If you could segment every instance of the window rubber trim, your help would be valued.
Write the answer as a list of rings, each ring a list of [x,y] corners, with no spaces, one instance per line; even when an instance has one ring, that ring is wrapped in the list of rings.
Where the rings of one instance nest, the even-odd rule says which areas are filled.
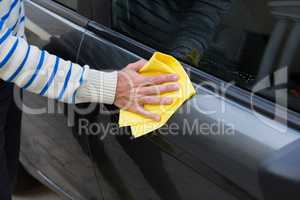
[[[300,131],[300,113],[276,104],[272,101],[262,97],[256,94],[252,95],[250,92],[235,85],[232,85],[227,91],[225,97],[230,100],[239,104],[249,109],[253,109],[254,108],[256,112],[271,119],[275,117],[273,110],[278,109],[283,112],[287,112],[287,120],[280,116],[276,116],[277,121],[280,123],[286,123],[289,127]],[[90,21],[86,28],[90,31],[97,35],[98,37],[103,38],[117,45],[122,48],[134,53],[139,56],[144,58],[149,59],[155,50],[154,49],[109,28],[97,23],[98,22]],[[212,82],[220,88],[223,84],[228,84],[228,82],[193,67],[185,63],[184,64],[185,69],[190,72],[192,81],[197,84],[201,84],[203,82]],[[204,85],[202,86],[214,92],[221,94],[222,90],[216,91],[211,88]]]

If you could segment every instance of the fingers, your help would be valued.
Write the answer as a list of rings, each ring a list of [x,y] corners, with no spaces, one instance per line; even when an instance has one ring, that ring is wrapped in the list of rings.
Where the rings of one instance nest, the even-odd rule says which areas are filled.
[[[169,105],[173,103],[173,99],[169,97],[161,97],[151,96],[147,96],[145,97],[144,97],[139,101],[143,104],[158,105]]]
[[[169,97],[164,97],[146,96],[148,97],[143,97],[141,101],[142,101],[143,104],[156,105],[169,105],[173,103],[173,99]],[[155,121],[159,122],[161,118],[160,115],[153,113],[144,109],[144,107],[140,105],[137,105],[134,112],[135,112],[147,118],[149,118]]]
[[[152,85],[156,85],[168,82],[174,82],[178,81],[179,78],[177,74],[167,74],[165,75],[151,76],[147,76],[143,77],[143,81],[145,84]]]
[[[161,117],[157,114],[151,112],[144,109],[144,108],[140,106],[138,107],[137,108],[135,112],[147,118],[149,118],[153,120],[158,122],[159,120],[160,122]]]
[[[127,67],[128,68],[133,70],[137,72],[144,66],[146,65],[147,61],[143,59],[140,60],[134,63],[129,64]]]
[[[179,80],[179,76],[175,74],[171,74],[152,76],[142,76],[137,73],[147,64],[147,60],[141,60],[130,64],[123,70],[122,70],[125,75],[122,76],[128,77],[128,82],[132,83],[132,85],[124,84],[126,79],[124,79],[117,89],[118,92],[115,104],[116,105],[121,108],[127,108],[125,109],[139,114],[147,118],[152,119],[156,121],[160,121],[160,116],[144,109],[143,105],[169,105],[173,103],[173,99],[169,97],[153,96],[151,95],[156,95],[168,92],[171,92],[179,90],[180,86],[178,83],[168,84],[162,84],[164,83],[175,82]]]
[[[141,88],[140,91],[143,95],[156,95],[168,92],[172,92],[176,91],[180,88],[179,84],[168,84],[164,85],[161,85],[145,87]]]

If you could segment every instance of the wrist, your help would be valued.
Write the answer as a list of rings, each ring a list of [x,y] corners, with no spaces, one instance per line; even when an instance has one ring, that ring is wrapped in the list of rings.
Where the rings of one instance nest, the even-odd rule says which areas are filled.
[[[117,83],[118,79],[118,72],[116,71],[110,72],[106,72],[90,69],[89,70],[87,76],[86,83],[80,87],[76,96],[76,103],[92,102],[96,103],[113,104],[115,100]]]

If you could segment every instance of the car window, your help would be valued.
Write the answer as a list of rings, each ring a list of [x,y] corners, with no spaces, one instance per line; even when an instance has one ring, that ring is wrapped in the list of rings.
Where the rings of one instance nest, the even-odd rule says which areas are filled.
[[[171,54],[193,66],[227,81],[266,97],[284,105],[285,97],[280,97],[276,92],[278,88],[285,88],[288,95],[288,104],[290,108],[300,111],[300,79],[299,56],[295,56],[300,53],[299,44],[299,29],[290,19],[296,15],[291,14],[293,5],[285,5],[294,2],[288,1],[279,1],[273,2],[266,0],[188,0],[184,1],[176,0],[112,0],[112,28],[160,51]],[[281,70],[283,65],[287,66],[286,70]],[[285,49],[289,54],[278,50]],[[280,16],[287,18],[282,22]]]
[[[56,2],[66,7],[75,11],[81,15],[91,19],[92,17],[92,13],[91,6],[92,8],[91,0],[53,0]]]
[[[60,3],[74,10],[78,10],[78,1],[80,0],[55,0],[55,1]]]

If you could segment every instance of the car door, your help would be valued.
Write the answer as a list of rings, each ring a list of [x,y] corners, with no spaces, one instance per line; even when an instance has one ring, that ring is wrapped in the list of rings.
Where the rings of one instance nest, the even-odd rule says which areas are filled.
[[[298,186],[299,174],[296,169],[299,164],[297,157],[299,149],[299,71],[296,53],[299,52],[299,25],[294,22],[297,18],[298,2],[241,1],[235,0],[230,5],[230,10],[222,12],[222,18],[214,30],[206,49],[203,53],[195,45],[182,55],[180,47],[178,51],[169,50],[164,44],[172,45],[172,41],[167,40],[172,34],[164,34],[165,30],[155,21],[160,19],[160,13],[172,16],[175,11],[182,14],[171,22],[170,31],[180,32],[182,27],[189,32],[183,38],[197,42],[195,33],[202,34],[196,30],[186,26],[190,21],[180,24],[185,15],[204,23],[201,18],[208,20],[220,12],[220,1],[203,1],[201,5],[191,3],[186,11],[180,9],[187,4],[174,1],[149,1],[145,0],[119,1],[103,1],[103,4],[111,3],[111,19],[98,18],[93,14],[94,21],[89,22],[81,48],[78,61],[100,70],[120,70],[129,63],[141,58],[149,59],[154,50],[159,50],[173,55],[182,61],[197,90],[197,95],[185,103],[164,127],[152,134],[136,139],[131,138],[129,128],[118,128],[118,109],[112,106],[94,105],[93,111],[86,115],[78,115],[76,127],[85,133],[79,135],[89,142],[97,170],[96,174],[101,186],[105,199],[283,199],[299,199]],[[200,11],[204,8],[211,11],[209,17]],[[183,43],[183,48],[189,47],[190,43]]]
[[[66,199],[102,199],[97,180],[94,175],[93,164],[90,160],[91,158],[88,150],[82,148],[80,144],[73,134],[71,106],[47,99],[24,91],[24,100],[20,102],[23,109],[23,120],[21,150],[20,160],[25,167],[32,175],[58,193]],[[76,62],[80,43],[84,35],[85,29],[88,19],[79,14],[82,10],[77,9],[80,1],[59,1],[59,3],[54,1],[29,1],[25,1],[26,18],[26,34],[28,42],[62,58]],[[88,13],[84,12],[84,16],[88,16]]]

